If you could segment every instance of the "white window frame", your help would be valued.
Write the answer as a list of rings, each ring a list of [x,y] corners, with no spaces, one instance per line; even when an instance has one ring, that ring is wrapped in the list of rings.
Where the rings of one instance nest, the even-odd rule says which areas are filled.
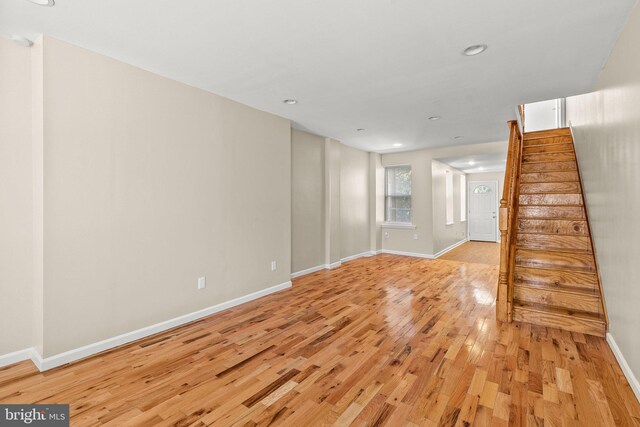
[[[409,222],[388,221],[388,202],[390,197],[394,197],[394,195],[388,195],[388,175],[390,169],[401,168],[407,168],[411,171],[412,170],[411,165],[405,165],[401,164],[399,165],[390,165],[384,167],[385,171],[384,184],[384,220],[383,227],[388,228],[410,228],[415,229],[416,227],[413,223],[413,201],[412,194],[409,195],[411,202],[411,206],[409,209]],[[412,179],[411,179],[411,194],[413,190]]]

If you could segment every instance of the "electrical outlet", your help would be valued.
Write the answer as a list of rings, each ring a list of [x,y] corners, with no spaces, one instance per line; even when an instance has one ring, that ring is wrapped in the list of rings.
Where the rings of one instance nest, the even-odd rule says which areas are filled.
[[[387,240],[389,237],[389,233],[387,232],[385,232],[384,235]]]
[[[277,265],[276,261],[272,261],[271,264],[271,271],[276,271],[277,267]]]
[[[205,288],[206,286],[206,277],[199,277],[197,283],[197,289],[200,290]]]
[[[415,240],[418,240],[418,235],[416,232],[413,236],[414,241]]]

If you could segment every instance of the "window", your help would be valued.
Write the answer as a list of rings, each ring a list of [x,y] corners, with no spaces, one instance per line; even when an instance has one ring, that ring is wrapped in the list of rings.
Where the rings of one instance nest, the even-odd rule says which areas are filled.
[[[460,178],[460,218],[461,222],[467,221],[466,220],[466,175],[461,175]]]
[[[453,204],[453,174],[450,170],[446,170],[445,177],[446,178],[445,182],[446,188],[445,187],[446,195],[446,225],[450,225],[454,223],[453,212],[454,209]]]
[[[385,168],[385,222],[392,223],[411,223],[411,166],[395,166]]]
[[[490,193],[492,192],[491,188],[485,185],[480,185],[476,187],[475,186],[474,193],[477,194],[483,194]]]

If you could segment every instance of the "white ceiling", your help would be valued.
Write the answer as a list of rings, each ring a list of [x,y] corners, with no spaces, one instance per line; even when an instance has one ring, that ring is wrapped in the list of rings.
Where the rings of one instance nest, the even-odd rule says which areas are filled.
[[[435,159],[465,173],[503,172],[506,168],[506,152],[504,153],[480,154]]]
[[[352,146],[373,151],[397,151],[507,139],[506,121],[512,118],[515,104],[589,92],[636,0],[538,0],[534,1],[492,0],[335,0],[313,1],[289,0],[170,0],[57,0],[54,8],[35,5],[26,0],[0,0],[0,35],[20,34],[31,38],[43,33],[101,53],[167,77],[231,98],[259,109],[291,119],[298,128],[334,138]],[[485,42],[490,48],[475,58],[460,55],[466,46]],[[300,102],[294,106],[283,105],[282,99],[295,97]],[[426,120],[435,114],[443,117],[438,121]],[[394,143],[403,143],[401,148],[392,148]]]

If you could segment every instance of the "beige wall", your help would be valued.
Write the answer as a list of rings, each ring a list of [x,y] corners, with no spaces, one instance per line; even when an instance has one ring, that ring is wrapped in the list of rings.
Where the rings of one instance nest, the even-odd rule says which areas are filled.
[[[432,175],[431,170],[432,156],[430,150],[419,150],[419,151],[395,153],[382,155],[381,162],[384,167],[399,165],[410,165],[412,170],[412,223],[417,227],[413,229],[401,229],[382,227],[382,249],[387,250],[429,255],[433,254],[433,227],[432,188]],[[418,239],[414,239],[414,234],[418,234]]]
[[[432,185],[433,207],[433,254],[440,252],[466,238],[467,225],[466,221],[461,221],[460,209],[461,205],[460,178],[464,173],[445,164],[437,161],[432,161]],[[453,175],[453,212],[454,224],[446,225],[446,172],[448,169]]]
[[[636,6],[595,87],[595,93],[567,98],[567,118],[573,126],[576,149],[605,297],[610,323],[610,331],[636,377],[640,378],[640,341],[637,336],[640,323],[640,263],[640,227],[636,218],[640,208],[640,57],[637,52],[640,41],[640,9]]]
[[[369,153],[343,145],[341,145],[340,160],[340,226],[341,258],[345,258],[370,251],[369,204]]]
[[[504,186],[504,181],[505,171],[501,172],[495,172],[477,173],[467,174],[467,183],[477,181],[497,181],[498,185],[498,191],[497,202],[496,208],[499,209],[499,204],[503,194]],[[498,240],[500,240],[500,236],[499,227],[498,221],[496,221],[496,235]]]
[[[44,59],[44,262],[44,352],[46,357],[165,320],[289,281],[291,254],[290,126],[289,121],[50,38],[45,39]],[[199,276],[207,276],[207,289],[198,291],[195,284]],[[271,272],[270,261],[277,260],[278,270]]]
[[[31,50],[0,37],[0,335],[0,355],[28,348],[35,344],[34,328],[36,320],[34,316],[34,287],[33,182],[31,132]]]
[[[292,272],[297,272],[325,264],[325,252],[324,243],[325,239],[324,228],[324,164],[325,138],[292,128],[292,220]]]

